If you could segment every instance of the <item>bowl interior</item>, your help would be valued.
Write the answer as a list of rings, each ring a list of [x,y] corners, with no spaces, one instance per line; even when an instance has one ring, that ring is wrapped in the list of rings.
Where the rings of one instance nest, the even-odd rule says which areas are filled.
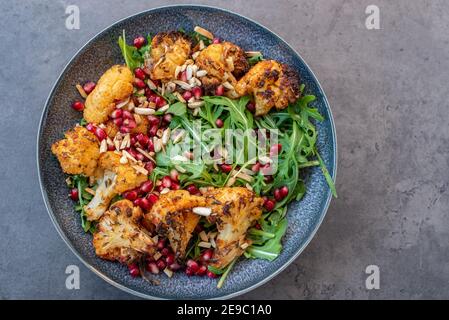
[[[91,243],[92,237],[82,231],[78,215],[74,210],[72,201],[68,199],[64,176],[56,159],[51,153],[51,144],[62,138],[64,132],[75,125],[80,120],[80,114],[69,107],[72,101],[79,98],[74,85],[90,80],[97,80],[101,74],[113,64],[124,63],[116,40],[125,28],[129,43],[136,35],[179,29],[192,30],[197,24],[211,31],[218,37],[234,42],[246,50],[260,50],[266,58],[273,58],[293,66],[300,73],[302,81],[306,86],[306,92],[318,96],[315,105],[324,116],[326,121],[316,124],[319,132],[317,144],[321,155],[331,175],[335,177],[336,163],[336,145],[333,121],[326,98],[318,82],[312,72],[295,51],[275,35],[258,24],[240,16],[223,10],[198,6],[176,6],[154,9],[122,20],[102,32],[81,49],[68,65],[61,75],[51,93],[44,111],[40,128],[38,146],[38,165],[44,199],[50,214],[60,234],[83,262],[107,281],[131,293],[148,298],[169,298],[198,299],[230,297],[245,292],[266,281],[283,269],[300,253],[310,240],[324,217],[330,200],[330,191],[318,167],[307,171],[307,193],[301,201],[290,205],[288,215],[288,229],[283,241],[284,249],[279,258],[272,262],[260,260],[241,260],[236,265],[221,289],[216,289],[216,280],[205,278],[190,278],[180,273],[169,279],[164,275],[158,276],[162,285],[154,286],[139,278],[135,279],[129,276],[126,267],[119,264],[104,261],[96,257]]]

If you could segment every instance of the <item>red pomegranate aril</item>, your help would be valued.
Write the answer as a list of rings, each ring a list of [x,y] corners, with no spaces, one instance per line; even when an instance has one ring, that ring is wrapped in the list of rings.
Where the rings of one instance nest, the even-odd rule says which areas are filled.
[[[125,149],[131,156],[135,158],[137,157],[137,153],[136,150],[135,150],[132,148],[128,148],[126,149]]]
[[[166,115],[165,113],[162,119],[164,123],[168,125],[172,120],[172,115],[168,113]]]
[[[218,128],[222,128],[224,124],[223,120],[221,119],[217,119],[215,123]]]
[[[138,264],[131,264],[129,265],[128,266],[129,272],[132,277],[138,277],[140,275],[140,271],[137,265]]]
[[[147,270],[150,272],[154,274],[158,274],[160,271],[156,263],[157,262],[149,262],[147,265]]]
[[[81,111],[84,110],[84,103],[83,103],[80,101],[75,101],[74,103],[73,101],[72,108],[77,111]]]
[[[149,174],[153,171],[155,167],[153,162],[150,162],[146,163],[144,167],[148,172]]]
[[[123,110],[121,109],[115,109],[111,114],[111,118],[115,119],[120,118],[123,116]]]
[[[107,136],[106,132],[102,129],[98,127],[95,130],[94,134],[95,134],[97,138],[101,141],[107,138]]]
[[[192,184],[188,186],[187,185],[186,189],[190,194],[194,195],[199,193],[199,189],[194,185]]]
[[[166,265],[166,263],[161,259],[159,259],[156,263],[156,264],[159,269],[160,270],[161,270],[165,269]]]
[[[147,180],[149,181],[145,181],[140,187],[140,189],[143,193],[147,193],[151,192],[152,188],[153,188],[153,184],[151,180]]]
[[[215,95],[218,96],[223,96],[224,94],[224,87],[223,85],[219,85],[215,90]]]
[[[84,90],[86,94],[90,94],[95,88],[96,86],[95,82],[88,82],[83,85],[83,90]]]
[[[206,275],[207,271],[208,271],[206,266],[204,265],[202,265],[202,267],[201,265],[196,273],[196,275],[201,276],[202,276]]]
[[[157,136],[156,135],[159,128],[159,126],[158,125],[154,125],[152,126],[151,126],[148,132],[148,135],[151,137]]]
[[[139,36],[137,37],[133,40],[133,42],[134,46],[138,49],[140,49],[145,43],[145,38],[143,36]]]
[[[283,198],[286,198],[284,197],[288,196],[289,192],[289,190],[287,186],[283,186],[280,190],[280,192]]]
[[[96,127],[91,123],[89,123],[86,125],[86,129],[91,132],[94,132]]]
[[[201,256],[201,260],[205,262],[209,261],[213,256],[213,251],[212,249],[208,249],[204,251]]]
[[[107,147],[108,151],[114,151],[115,150],[115,146],[112,144],[108,144]]]
[[[124,119],[134,120],[134,116],[133,115],[130,111],[126,110],[123,110],[122,113],[123,120]]]
[[[166,239],[162,239],[164,238],[160,239],[159,239],[157,244],[157,248],[160,250],[164,249],[166,246]]]
[[[167,103],[165,99],[159,96],[157,96],[155,100],[156,106],[158,108],[160,108],[166,105]]]
[[[279,188],[277,188],[276,190],[275,188],[273,195],[274,193],[274,199],[275,197],[276,201],[280,201],[284,198],[283,197]]]
[[[146,75],[144,71],[140,68],[136,68],[134,71],[135,76],[140,79],[143,80],[145,79]]]
[[[276,155],[280,153],[281,153],[282,149],[282,145],[280,144],[275,144],[270,147],[270,154],[271,156]]]
[[[176,169],[172,169],[170,172],[170,177],[172,181],[178,181],[179,175],[178,171]]]
[[[160,253],[164,256],[168,256],[170,253],[170,249],[166,247],[164,248],[161,250],[160,249]]]
[[[254,103],[255,102],[250,101],[250,103],[249,101],[246,107],[250,112],[254,113],[256,111],[256,107]]]
[[[153,194],[149,194],[147,197],[148,200],[153,204],[155,204],[158,200],[159,199],[157,195]]]
[[[172,181],[170,177],[171,176],[164,176],[161,180],[162,184],[161,185],[165,188],[170,188],[172,183]]]
[[[113,119],[113,123],[117,126],[120,127],[123,123],[123,118],[115,118],[117,119]]]
[[[187,82],[187,73],[188,72],[184,71],[180,73],[179,77],[181,81],[186,82]]]
[[[129,191],[124,193],[126,194],[123,195],[125,199],[132,201],[136,200],[138,196],[138,195],[137,191],[133,190]]]
[[[137,206],[141,207],[142,199],[143,198],[138,198],[134,200],[133,203],[136,207]]]
[[[216,37],[215,37],[212,41],[213,44],[217,44],[221,43],[221,42],[220,38]]]
[[[171,271],[179,271],[177,270],[181,269],[181,265],[179,265],[179,264],[175,262],[175,263],[170,264],[168,267]]]
[[[186,263],[187,268],[191,269],[194,273],[198,271],[199,267],[199,264],[195,261],[191,259],[189,259]]]
[[[192,268],[186,268],[185,273],[186,275],[190,277],[191,276],[195,275],[195,274],[197,270],[193,270]]]
[[[142,79],[136,78],[135,77],[134,81],[133,81],[135,86],[140,89],[144,89],[146,86],[145,82]]]
[[[175,258],[174,254],[170,254],[166,255],[166,261],[165,259],[166,264],[170,266],[171,265],[175,263]]]
[[[147,118],[149,122],[149,124],[155,126],[155,125],[159,125],[159,121],[160,121],[158,117],[153,115],[149,115]]]
[[[232,168],[233,167],[229,164],[222,164],[220,167],[223,172],[227,173],[231,172]]]
[[[193,97],[191,96],[193,96],[191,91],[185,91],[182,95],[183,98],[185,98],[183,99],[187,101]]]
[[[268,211],[272,211],[274,209],[275,205],[275,201],[272,199],[267,199],[264,203],[263,205],[266,210]]]
[[[176,182],[172,182],[170,189],[173,190],[179,190],[181,188],[180,184]]]
[[[131,131],[131,129],[129,127],[122,125],[119,130],[120,132],[124,134],[132,132]]]
[[[207,276],[210,278],[214,279],[218,277],[216,274],[209,270],[207,272]]]
[[[145,210],[150,210],[152,206],[152,203],[146,198],[142,198],[141,204],[140,207]]]
[[[140,144],[140,145],[144,147],[147,146],[150,140],[148,136],[143,134],[144,133],[140,133],[138,134],[137,134],[135,138]]]
[[[251,170],[256,173],[259,172],[260,168],[261,168],[261,164],[258,162],[252,166]]]
[[[264,178],[264,182],[269,183],[273,182],[274,179],[272,175],[266,175]]]
[[[202,88],[198,86],[196,88],[195,86],[192,90],[193,96],[194,94],[195,99],[199,100],[202,96],[203,95],[202,92]]]
[[[135,156],[136,160],[144,162],[143,161],[145,160],[145,156],[140,153],[137,153],[136,158]]]
[[[79,196],[78,189],[76,188],[72,188],[69,195],[72,200],[77,201],[79,200]]]

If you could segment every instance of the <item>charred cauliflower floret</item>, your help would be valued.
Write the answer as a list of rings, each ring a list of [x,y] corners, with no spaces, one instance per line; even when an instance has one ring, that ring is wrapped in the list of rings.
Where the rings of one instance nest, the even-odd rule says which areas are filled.
[[[202,83],[205,88],[206,92],[211,92],[218,86],[223,83],[227,82],[233,86],[237,84],[236,78],[238,79],[244,75],[249,69],[249,65],[246,59],[244,51],[236,45],[230,42],[223,42],[218,44],[212,44],[200,52],[195,61],[196,65],[201,69],[207,71],[207,75],[201,78]],[[232,90],[227,92],[227,95],[234,98]]]
[[[88,96],[85,102],[84,117],[86,121],[99,124],[108,120],[108,117],[115,107],[115,103],[121,100],[128,98],[133,92],[133,75],[131,71],[128,67],[121,65],[114,65],[103,74],[99,80],[95,88]]]
[[[99,159],[99,166],[103,171],[103,175],[98,180],[97,186],[94,196],[90,202],[85,208],[86,216],[89,221],[98,220],[107,209],[111,201],[116,195],[128,190],[133,189],[139,186],[149,178],[147,176],[135,170],[130,163],[124,164],[120,164],[120,156],[113,151],[109,151],[102,154]]]
[[[295,102],[299,97],[299,76],[290,67],[273,60],[266,60],[258,63],[250,69],[248,73],[239,80],[235,88],[238,95],[242,96],[248,94],[252,95],[254,99],[256,107],[255,116],[265,115],[274,107],[279,110],[287,107],[289,103]]]
[[[243,254],[245,246],[248,246],[251,242],[246,239],[246,234],[249,227],[254,224],[257,219],[259,219],[262,213],[263,199],[257,196],[251,191],[246,188],[238,187],[220,188],[207,191],[204,195],[207,200],[207,204],[212,210],[212,214],[207,218],[212,222],[216,222],[218,233],[216,240],[216,246],[212,265],[218,268],[222,268],[226,266],[236,258]]]
[[[150,77],[154,80],[159,80],[168,81],[174,79],[175,73],[177,67],[183,65],[190,55],[191,47],[191,42],[182,32],[163,32],[158,34],[152,39],[151,56]]]
[[[142,210],[138,207],[134,207],[132,202],[128,200],[120,200],[112,205],[108,211],[102,216],[98,222],[96,230],[93,237],[93,245],[98,256],[104,259],[115,261],[116,260],[122,263],[130,263],[138,259],[144,254],[153,254],[155,244],[150,235],[139,223],[143,215]]]
[[[173,250],[179,258],[184,257],[187,246],[193,232],[201,217],[191,212],[194,207],[203,207],[206,203],[204,197],[192,195],[187,191],[183,190],[178,190],[169,192],[160,196],[159,200],[155,203],[149,213],[145,214],[145,220],[156,226],[156,231],[163,236],[167,237]]]
[[[95,135],[83,127],[77,125],[75,128],[65,133],[65,138],[57,142],[52,145],[52,151],[57,157],[64,172],[70,174],[82,174],[86,176],[93,176],[97,166],[97,162],[100,155],[99,150],[99,142]]]

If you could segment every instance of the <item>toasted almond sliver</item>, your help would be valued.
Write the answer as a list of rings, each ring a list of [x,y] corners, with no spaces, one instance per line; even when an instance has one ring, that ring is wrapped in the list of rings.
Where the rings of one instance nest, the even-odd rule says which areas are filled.
[[[107,141],[106,139],[103,139],[100,144],[100,148],[99,151],[100,153],[104,153],[106,152],[108,148]]]
[[[192,57],[195,61],[200,53],[200,51],[198,51],[194,53],[193,52]]]
[[[203,216],[208,216],[212,213],[212,209],[208,207],[194,207],[192,210],[193,213]]]
[[[125,150],[122,150],[123,155],[130,160],[134,162],[137,162],[137,160],[129,153]]]
[[[160,236],[156,235],[151,239],[156,243],[157,243],[159,239],[159,237]],[[158,251],[157,253],[159,253]],[[156,260],[158,260],[157,258]]]
[[[170,278],[173,276],[173,271],[169,270],[171,269],[166,268],[163,270],[166,275]]]
[[[171,191],[170,190],[169,188],[165,188],[159,192],[161,193],[159,194],[165,194]]]
[[[86,99],[88,95],[86,93],[83,88],[80,84],[77,84],[76,87],[80,95],[85,99]]]
[[[214,239],[212,238],[211,237],[210,242],[212,247],[215,248],[216,248],[216,243]]]
[[[244,250],[249,247],[249,244],[246,242],[244,243],[240,246],[242,250],[243,249]]]
[[[223,85],[226,89],[230,90],[234,90],[234,86],[232,86],[232,84],[227,81],[223,83]]]
[[[190,80],[192,78],[193,74],[192,66],[190,65],[189,64],[186,68],[186,76],[187,80]]]
[[[126,156],[124,154],[120,159],[120,163],[123,164],[127,164],[128,162],[128,160]]]
[[[157,111],[162,112],[164,112],[168,110],[170,106],[168,105],[170,104],[167,104],[163,106],[158,109]]]
[[[272,160],[267,156],[263,156],[259,157],[259,162],[263,165],[270,163],[272,163]]]
[[[93,188],[86,187],[84,190],[88,193],[92,195],[95,195],[95,190],[91,189]]]
[[[154,148],[154,152],[158,153],[159,152],[161,151],[162,147],[162,143],[160,139],[155,137],[153,138]]]
[[[179,66],[176,66],[174,78],[177,79],[180,72],[181,72],[181,68],[183,67]]]
[[[249,191],[253,191],[253,190],[252,186],[248,183],[245,185],[246,187]]]
[[[206,248],[210,248],[211,247],[211,243],[207,242],[204,242],[202,241],[198,243],[198,247]]]
[[[160,259],[159,258],[163,257],[161,256],[163,255],[159,252],[156,252],[153,256],[153,257],[156,261]],[[152,240],[157,243],[158,241],[159,240],[154,241],[154,239]]]
[[[116,106],[116,108],[121,108],[125,106],[129,103],[130,99],[129,97],[126,99],[122,100],[122,101],[117,103]]]
[[[175,92],[174,94],[175,96],[180,102],[185,103],[186,103],[186,101],[179,92]]]
[[[176,165],[174,166],[177,171],[181,173],[185,173],[186,171],[187,170],[182,167],[178,165]]]
[[[138,172],[144,175],[148,175],[148,171],[144,168],[138,165],[133,165],[132,167]]]
[[[170,138],[171,130],[172,129],[168,128],[163,132],[162,138],[160,139],[162,139],[162,143],[163,145],[167,145],[168,142]]]
[[[156,162],[155,160],[149,153],[142,149],[137,147],[136,150],[143,155],[153,162],[155,163]]]
[[[212,40],[214,37],[212,33],[205,29],[199,26],[196,26],[194,29],[194,31]]]
[[[245,53],[247,57],[251,57],[258,56],[262,54],[260,51],[246,51]]]
[[[213,239],[217,236],[218,232],[209,232],[208,235],[209,239]]]
[[[139,115],[151,115],[155,113],[156,111],[154,109],[148,108],[141,108],[139,107],[134,109],[134,112]]]
[[[178,80],[177,80],[172,81],[183,89],[185,90],[189,90],[193,87],[186,82]]]
[[[226,184],[227,187],[229,187],[233,185],[235,183],[236,179],[235,177],[231,177]]]
[[[207,75],[207,71],[205,70],[200,70],[196,72],[196,77],[199,78],[203,77]]]
[[[200,237],[202,241],[207,242],[209,241],[209,239],[206,233],[204,232],[206,231],[201,231],[199,234]]]
[[[196,102],[192,102],[188,103],[188,107],[192,109],[198,108],[204,105],[205,104],[204,101],[194,101]]]

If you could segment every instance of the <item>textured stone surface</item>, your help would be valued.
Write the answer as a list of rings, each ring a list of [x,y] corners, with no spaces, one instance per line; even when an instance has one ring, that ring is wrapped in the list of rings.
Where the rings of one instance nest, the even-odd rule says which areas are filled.
[[[375,1],[381,11],[381,30],[368,31],[364,24],[366,3],[358,1],[254,1],[185,1],[225,7],[254,19],[276,32],[300,52],[319,78],[333,107],[339,142],[338,200],[332,202],[327,217],[314,239],[297,261],[269,283],[243,296],[248,299],[409,298],[449,298],[449,255],[445,247],[449,240],[448,224],[449,138],[447,106],[447,91],[449,59],[448,6],[445,1]],[[0,20],[2,49],[0,53],[1,103],[0,149],[2,154],[0,219],[0,298],[79,298],[127,299],[133,297],[112,287],[83,267],[58,236],[46,213],[38,187],[35,159],[35,143],[39,116],[48,93],[62,68],[72,55],[94,34],[119,19],[148,8],[163,5],[165,1],[137,2],[124,4],[120,1],[108,1],[108,11],[99,3],[76,1],[81,11],[81,30],[65,30],[65,7],[73,1],[22,1],[0,4],[5,19]],[[71,264],[79,265],[81,270],[81,290],[68,291],[65,287],[65,267]],[[365,267],[371,264],[379,265],[381,272],[381,289],[374,291],[365,290]]]

